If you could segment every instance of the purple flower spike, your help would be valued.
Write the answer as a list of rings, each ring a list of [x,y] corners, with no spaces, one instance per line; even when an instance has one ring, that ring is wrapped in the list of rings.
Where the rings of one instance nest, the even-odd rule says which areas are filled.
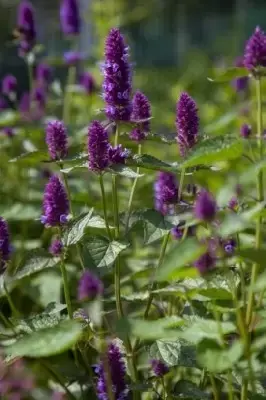
[[[41,219],[42,223],[48,226],[55,226],[62,225],[62,221],[66,221],[69,213],[69,202],[67,196],[66,190],[59,178],[54,174],[49,180],[48,184],[46,185],[44,194],[43,203],[43,215]]]
[[[49,248],[49,252],[53,255],[55,256],[59,256],[62,253],[63,245],[62,241],[59,239],[54,239],[51,244]]]
[[[251,125],[247,124],[244,124],[241,126],[240,133],[243,138],[247,138],[251,135],[252,131]]]
[[[202,255],[196,260],[194,264],[195,268],[197,268],[200,274],[204,274],[206,273],[215,267],[216,258],[215,257],[210,251],[208,251]]]
[[[253,34],[249,39],[246,44],[243,63],[246,68],[251,71],[255,69],[260,66],[265,67],[266,65],[266,37],[264,33],[260,28],[261,27],[256,27],[256,28]]]
[[[8,96],[11,94],[16,92],[17,88],[17,80],[15,76],[11,75],[6,75],[8,76],[5,76],[2,82],[2,93]]]
[[[110,146],[109,149],[108,155],[110,164],[125,164],[125,160],[129,157],[130,151],[126,149],[123,148],[121,144],[119,145],[114,147]]]
[[[66,35],[78,35],[80,32],[81,22],[79,12],[78,4],[78,0],[61,0],[60,13],[61,28],[63,33]]]
[[[85,271],[80,279],[78,289],[78,300],[81,301],[88,300],[92,300],[103,293],[103,285],[100,279],[89,271]]]
[[[111,379],[112,383],[112,389],[114,396],[114,400],[128,400],[128,395],[129,389],[125,379],[126,373],[126,366],[124,361],[123,356],[118,346],[114,342],[110,342],[108,346],[107,353],[107,359],[110,370]],[[107,400],[108,398],[107,381],[103,362],[102,360],[96,368],[96,372],[98,376],[97,385],[97,394],[99,400]]]
[[[55,120],[48,123],[46,129],[46,141],[51,159],[56,160],[64,158],[67,154],[68,148],[68,144],[66,128],[63,122],[61,121]]]
[[[204,221],[211,221],[215,216],[217,209],[217,205],[215,200],[213,196],[209,192],[205,190],[201,190],[201,192],[199,193],[195,203],[194,212],[197,219]]]
[[[199,130],[199,123],[198,110],[195,101],[184,91],[180,96],[180,97],[177,103],[176,114],[177,141],[179,145],[180,156],[184,157],[189,149],[193,147],[196,143]]]
[[[150,362],[152,370],[156,377],[161,377],[169,372],[169,368],[168,367],[163,361],[155,359],[152,359]]]
[[[52,75],[52,69],[49,65],[44,63],[39,63],[36,69],[36,79],[39,85],[43,86],[47,86],[51,81]]]
[[[18,11],[18,16],[17,25],[20,37],[19,47],[21,56],[30,52],[34,46],[36,39],[35,19],[34,12],[32,5],[29,1],[25,0],[20,3]]]
[[[131,71],[129,62],[128,49],[126,46],[124,39],[117,27],[110,30],[105,43],[105,61],[103,65],[104,82],[103,83],[103,97],[106,105],[105,108],[105,112],[108,119],[112,121],[129,121],[132,109],[131,102],[131,91],[132,87],[131,78]]]
[[[93,171],[97,171],[99,172],[104,170],[109,164],[109,151],[110,145],[108,139],[108,134],[106,130],[99,121],[93,121],[89,127],[88,145],[89,161],[89,169]]]
[[[159,172],[156,181],[154,185],[155,209],[160,212],[164,215],[168,214],[172,214],[174,210],[174,204],[176,204],[178,200],[178,186],[176,178],[172,173],[166,172]]]
[[[2,272],[4,268],[6,263],[9,259],[10,258],[11,248],[9,234],[8,225],[6,221],[1,217],[0,218],[0,272]]]
[[[79,78],[79,83],[82,87],[85,90],[86,94],[91,95],[95,90],[95,81],[92,75],[88,72],[85,72],[81,74]]]
[[[78,51],[69,51],[65,53],[64,54],[64,59],[65,63],[69,66],[72,66],[78,64],[83,58],[82,54]]]
[[[131,116],[131,120],[137,124],[137,127],[132,130],[130,134],[130,138],[135,141],[139,142],[144,139],[145,139],[146,135],[150,132],[150,122],[149,118],[151,117],[151,109],[149,101],[147,97],[141,92],[137,91],[133,98],[132,104],[133,108]]]
[[[2,133],[3,131],[4,135],[10,138],[14,137],[15,135],[15,133],[12,127],[4,127]]]

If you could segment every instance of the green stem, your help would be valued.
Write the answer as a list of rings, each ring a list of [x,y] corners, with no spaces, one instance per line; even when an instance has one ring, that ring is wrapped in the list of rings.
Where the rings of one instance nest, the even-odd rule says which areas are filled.
[[[65,88],[64,96],[63,109],[63,120],[66,125],[70,124],[71,102],[72,96],[70,90],[69,92],[69,87],[75,83],[76,77],[76,67],[71,65],[68,69],[67,80]]]
[[[74,318],[73,317],[73,314],[71,302],[70,294],[69,290],[67,273],[63,256],[62,256],[60,265],[63,282],[64,291],[65,299],[67,306],[68,314],[70,319]]]
[[[32,63],[27,60],[28,73],[29,81],[29,99],[30,105],[29,103],[30,111],[32,110],[32,95],[34,79],[33,72],[33,67]]]
[[[51,375],[54,380],[60,384],[60,385],[65,391],[66,392],[69,399],[76,400],[76,398],[70,391],[65,384],[64,381],[63,377],[56,371],[54,369],[51,365],[50,363],[49,363],[45,360],[41,360],[41,364],[44,369]]]
[[[16,307],[15,306],[11,297],[8,291],[5,281],[3,279],[3,285],[6,296],[11,310],[13,315],[17,318],[21,315],[20,314]]]
[[[185,174],[185,169],[184,167],[181,171],[180,182],[179,181],[178,197],[178,201],[180,201],[182,193],[183,186],[184,182]]]
[[[69,206],[71,215],[74,217],[74,213],[71,199],[71,195],[69,186],[67,176],[65,173],[61,172],[67,194],[67,195],[69,202]],[[81,251],[79,244],[77,244],[76,247],[78,256],[82,269],[85,270],[85,267],[82,256]],[[58,165],[60,165],[61,170],[63,170],[63,164],[62,162]]]
[[[260,161],[263,157],[263,145],[262,141],[263,137],[263,126],[262,105],[261,86],[261,82],[260,78],[255,79],[256,84],[257,104],[257,125],[258,143],[258,147],[260,159]],[[251,322],[252,318],[254,303],[254,294],[253,292],[255,283],[258,275],[259,269],[259,264],[254,263],[252,267],[251,280],[248,301],[246,319],[247,326],[249,326]],[[262,218],[258,217],[256,224],[255,249],[260,249],[262,242]],[[264,200],[263,173],[260,170],[257,177],[257,193],[258,201],[261,202]]]
[[[248,397],[248,384],[246,380],[244,380],[241,387],[241,400],[246,400]]]
[[[214,400],[218,400],[220,399],[219,395],[219,391],[218,391],[216,383],[214,378],[212,374],[209,375],[210,379],[210,380],[212,387],[214,398]]]
[[[112,240],[112,236],[108,221],[107,211],[106,198],[105,192],[103,179],[103,175],[101,174],[99,175],[100,189],[101,187],[102,201],[103,208],[105,223],[107,232],[110,240]]]
[[[168,233],[164,238],[162,245],[158,262],[156,270],[158,270],[162,264],[165,254],[170,236],[170,232],[168,232]],[[151,292],[154,290],[156,284],[154,281],[151,286],[150,293],[146,307],[144,314],[144,318],[147,319],[154,296],[155,295]]]
[[[131,191],[128,204],[128,210],[126,222],[125,227],[125,231],[127,234],[128,230],[129,224],[132,208],[132,205],[135,192],[137,184],[138,178],[137,176],[134,180]],[[141,155],[142,146],[140,143],[138,146],[138,155]],[[141,168],[137,167],[136,173],[139,174],[140,170],[140,169]]]

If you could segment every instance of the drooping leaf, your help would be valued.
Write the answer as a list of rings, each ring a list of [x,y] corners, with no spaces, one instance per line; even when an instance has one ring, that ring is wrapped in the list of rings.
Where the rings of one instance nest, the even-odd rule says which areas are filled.
[[[112,174],[118,175],[133,179],[142,177],[143,176],[145,175],[141,174],[140,174],[133,170],[127,166],[122,164],[115,164],[106,169],[106,172],[108,172]]]
[[[152,358],[159,359],[166,363],[169,366],[174,366],[195,367],[197,366],[196,359],[196,350],[194,346],[184,340],[180,339],[180,340],[171,341],[167,340],[157,340],[150,348],[150,357]]]
[[[19,163],[20,165],[29,166],[36,166],[43,162],[47,162],[50,161],[50,160],[47,153],[42,151],[33,151],[31,152],[30,152],[22,154],[15,158],[10,160],[9,162],[14,163]]]
[[[216,342],[211,340],[205,339],[198,345],[197,350],[197,359],[201,366],[205,368],[209,371],[215,373],[220,373],[233,368],[243,354],[244,348],[243,344],[239,341],[234,342],[230,348],[226,349],[221,348]]]
[[[242,141],[234,137],[230,136],[217,136],[217,137],[204,140],[198,143],[191,151],[186,158],[182,164],[183,168],[191,167],[201,165],[211,165],[220,161],[231,160],[237,158],[242,154],[243,150],[243,145]]]
[[[225,70],[216,70],[212,76],[207,79],[211,82],[224,83],[232,81],[234,79],[248,76],[248,71],[244,68],[237,67],[233,67]]]
[[[171,396],[176,399],[189,400],[198,399],[200,400],[211,399],[211,395],[208,393],[202,390],[194,383],[190,381],[186,380],[179,380],[175,385],[173,391],[171,392]]]
[[[172,316],[152,321],[149,321],[141,319],[122,319],[118,322],[117,326],[117,330],[120,335],[131,334],[136,337],[142,339],[150,340],[155,339],[174,339],[178,337],[178,332],[179,332],[176,328],[180,326],[184,323],[182,319],[176,316]]]
[[[264,267],[265,265],[266,252],[266,248],[255,249],[254,247],[251,247],[247,248],[241,249],[236,252],[236,255],[240,256],[243,259],[247,261],[254,262]]]
[[[218,325],[215,320],[207,319],[199,319],[201,320],[196,320],[189,324],[188,328],[183,329],[182,334],[179,336],[186,340],[192,343],[197,344],[204,339],[211,339],[219,341],[220,339],[220,333]],[[229,322],[221,322],[220,324],[221,330],[223,334],[227,334],[235,331],[236,329],[233,323]]]
[[[10,276],[1,276],[0,283],[0,296],[5,294],[3,282],[4,278],[7,286],[9,290],[10,290],[19,283],[19,281],[34,274],[49,268],[55,267],[59,263],[59,259],[53,257],[48,253],[45,250],[39,249],[28,251],[21,261],[18,266],[17,271],[14,275]]]
[[[175,271],[190,264],[202,255],[206,251],[206,247],[198,242],[195,238],[190,238],[174,247],[172,251],[165,257],[165,260],[162,265],[159,269],[156,275],[156,279],[160,281],[167,280],[172,280],[171,276],[176,273]]]
[[[93,208],[88,213],[84,213],[77,217],[70,220],[63,230],[62,239],[64,246],[69,246],[78,243],[82,239],[86,232],[86,228],[92,228],[105,229],[105,222],[99,215],[93,216]]]
[[[81,324],[73,320],[68,320],[61,322],[55,326],[35,331],[33,333],[25,335],[10,346],[6,348],[6,352],[11,355],[18,357],[22,357],[25,356],[33,358],[46,357],[64,352],[75,344],[79,338],[82,332],[82,328]]]
[[[84,255],[84,259],[87,260],[87,263],[93,266],[101,268],[102,267],[110,267],[114,262],[118,255],[129,246],[130,243],[114,241],[116,240],[111,241],[107,238],[102,236],[89,236],[84,238],[83,243]]]
[[[139,167],[151,170],[166,171],[172,171],[175,169],[172,165],[158,159],[150,155],[146,154],[141,154],[143,155],[134,155],[133,157],[126,160],[126,165],[132,166]],[[175,171],[178,171],[178,168],[176,166]]]

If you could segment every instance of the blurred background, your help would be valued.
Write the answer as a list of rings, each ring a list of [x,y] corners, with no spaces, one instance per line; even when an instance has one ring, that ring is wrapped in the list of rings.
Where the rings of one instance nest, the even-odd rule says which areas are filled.
[[[126,36],[131,49],[131,58],[134,65],[134,89],[142,89],[150,99],[153,105],[154,123],[159,130],[161,125],[172,127],[176,100],[181,90],[188,90],[197,101],[202,103],[201,112],[204,122],[216,117],[218,109],[228,109],[228,100],[235,101],[230,97],[235,94],[230,87],[222,91],[216,90],[207,79],[213,67],[229,67],[234,65],[236,57],[243,54],[245,42],[257,25],[265,29],[266,4],[265,0],[113,0],[79,0],[83,22],[82,34],[79,39],[79,48],[87,57],[81,68],[88,68],[94,75],[100,86],[102,79],[99,72],[99,62],[103,58],[104,42],[107,33],[112,26],[119,26]],[[32,0],[36,13],[38,42],[43,45],[42,57],[48,57],[50,62],[55,66],[57,78],[65,77],[65,67],[62,61],[63,53],[71,47],[64,39],[60,29],[59,18],[59,8],[60,0]],[[9,72],[18,77],[21,93],[27,89],[27,69],[24,62],[17,54],[17,49],[12,43],[11,34],[16,24],[16,14],[19,0],[0,0],[0,79]]]

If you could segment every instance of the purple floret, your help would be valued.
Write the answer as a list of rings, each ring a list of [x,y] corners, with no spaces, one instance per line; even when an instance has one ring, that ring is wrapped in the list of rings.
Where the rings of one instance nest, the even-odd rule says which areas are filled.
[[[205,221],[210,221],[214,218],[217,211],[217,205],[215,200],[211,193],[205,190],[201,190],[197,197],[194,208],[195,217],[200,220]]]
[[[128,49],[126,45],[123,37],[117,27],[110,30],[105,43],[105,60],[103,64],[103,72],[104,76],[103,89],[103,96],[105,103],[105,112],[108,119],[112,121],[129,121],[132,109],[131,100],[131,91],[132,87],[131,78],[131,71],[129,61]]]
[[[260,28],[261,27],[256,27],[255,31],[249,39],[246,44],[244,55],[244,62],[243,60],[244,65],[247,69],[252,71],[258,67],[265,67],[266,65],[266,37],[264,33]]]
[[[99,121],[94,120],[89,126],[88,139],[88,143],[89,165],[89,169],[93,171],[99,172],[104,170],[109,164],[109,150],[110,146],[108,138],[108,134],[106,130]]]
[[[152,370],[156,377],[161,377],[169,372],[169,368],[168,367],[163,361],[155,359],[152,359],[150,362]]]
[[[46,226],[58,226],[66,223],[69,212],[69,203],[67,195],[65,188],[57,175],[53,175],[49,180],[49,181],[45,188],[43,202],[43,214],[41,220]]]
[[[133,108],[131,116],[131,121],[136,123],[138,125],[130,132],[130,138],[135,141],[139,142],[143,140],[147,135],[150,131],[150,122],[149,118],[151,117],[151,107],[148,99],[141,91],[137,91],[133,98],[132,104]]]
[[[68,144],[66,128],[63,122],[61,121],[55,120],[48,123],[46,129],[46,141],[51,159],[56,160],[64,158],[67,154],[68,148]]]
[[[154,185],[155,209],[160,212],[164,215],[173,213],[174,208],[174,204],[176,204],[178,200],[178,184],[175,175],[169,172],[159,172],[157,175],[156,181]]]
[[[176,114],[177,141],[179,145],[179,150],[182,157],[186,155],[187,151],[194,146],[197,140],[199,129],[199,123],[198,110],[195,101],[184,91],[180,96],[180,97],[177,103]]]
[[[93,274],[89,271],[85,271],[81,277],[79,282],[78,289],[78,300],[81,301],[88,300],[92,300],[103,293],[103,286],[102,282],[97,276]]]
[[[8,225],[6,221],[1,217],[0,218],[0,272],[3,272],[3,270],[7,261],[9,260],[11,251],[11,247],[10,242]]]

